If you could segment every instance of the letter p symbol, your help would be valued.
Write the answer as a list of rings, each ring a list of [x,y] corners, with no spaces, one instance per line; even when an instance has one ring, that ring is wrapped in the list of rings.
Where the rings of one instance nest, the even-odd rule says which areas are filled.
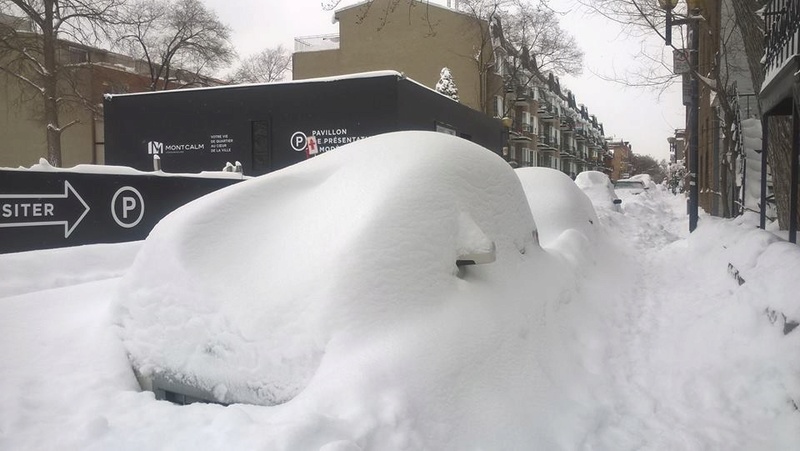
[[[123,202],[122,209],[123,218],[128,219],[128,213],[136,208],[136,199],[132,197],[126,197],[128,196],[122,198]]]

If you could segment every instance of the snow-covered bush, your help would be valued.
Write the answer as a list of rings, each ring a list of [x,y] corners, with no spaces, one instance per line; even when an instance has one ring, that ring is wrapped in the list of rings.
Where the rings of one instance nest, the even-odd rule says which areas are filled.
[[[460,101],[458,90],[456,86],[452,75],[449,68],[443,67],[440,73],[440,78],[435,87],[436,91],[458,102]]]

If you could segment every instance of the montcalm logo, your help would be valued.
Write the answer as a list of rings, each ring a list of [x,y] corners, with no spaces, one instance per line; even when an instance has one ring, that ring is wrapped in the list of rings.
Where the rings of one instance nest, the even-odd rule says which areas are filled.
[[[161,142],[153,141],[149,141],[147,147],[148,145],[148,154],[154,155],[163,154],[164,150],[164,144]]]

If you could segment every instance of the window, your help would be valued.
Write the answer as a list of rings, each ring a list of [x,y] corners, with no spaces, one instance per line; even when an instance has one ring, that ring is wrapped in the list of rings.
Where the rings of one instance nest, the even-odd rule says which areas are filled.
[[[72,64],[84,63],[89,61],[89,55],[87,50],[71,46],[68,49],[68,62]]]
[[[495,51],[494,58],[494,69],[495,73],[501,76],[505,76],[505,57],[502,52],[498,50],[499,51]]]
[[[503,117],[504,113],[503,97],[501,96],[495,96],[494,101],[495,99],[493,106],[493,113],[494,117],[501,118]]]

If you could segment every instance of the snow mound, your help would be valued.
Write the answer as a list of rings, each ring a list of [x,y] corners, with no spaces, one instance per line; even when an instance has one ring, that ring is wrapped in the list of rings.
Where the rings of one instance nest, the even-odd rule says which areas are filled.
[[[220,401],[275,405],[293,399],[309,385],[327,358],[343,361],[342,352],[357,352],[359,347],[396,326],[402,318],[436,306],[461,280],[455,263],[462,252],[485,252],[495,246],[497,260],[513,261],[538,248],[534,240],[536,227],[517,178],[507,164],[492,152],[458,138],[427,132],[401,132],[365,139],[291,167],[215,192],[184,206],[161,221],[151,233],[120,289],[120,321],[124,343],[136,370],[145,377],[160,376],[210,392]],[[467,269],[481,275],[484,266]]]
[[[97,244],[64,248],[6,254],[0,255],[0,298],[94,281],[119,277],[130,267],[142,242],[130,242],[111,244]],[[96,272],[86,272],[87,267],[101,268]]]

